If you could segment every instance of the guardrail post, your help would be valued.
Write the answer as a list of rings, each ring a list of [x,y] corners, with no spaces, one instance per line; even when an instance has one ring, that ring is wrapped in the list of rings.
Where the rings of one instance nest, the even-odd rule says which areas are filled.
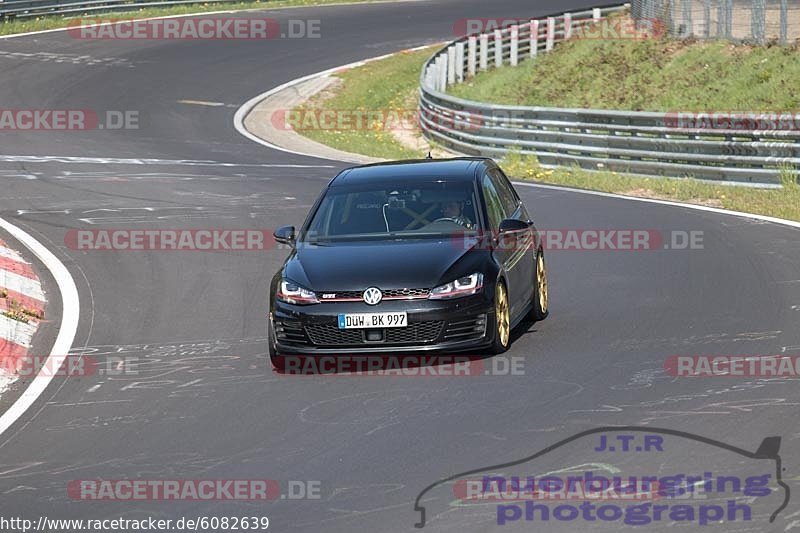
[[[601,8],[593,8],[592,12],[593,14],[593,20],[594,22],[598,22],[602,17],[602,12]]]
[[[530,57],[534,57],[538,54],[539,38],[539,30],[540,20],[532,20],[530,23],[530,51],[529,53]]]
[[[517,66],[519,61],[518,60],[519,33],[519,26],[512,26],[510,29],[510,62],[511,66]]]
[[[455,63],[456,79],[458,83],[463,82],[464,78],[464,54],[465,46],[464,42],[456,43],[456,52]]]
[[[480,46],[479,69],[482,71],[486,71],[488,68],[488,58],[489,38],[488,34],[481,34],[479,37]]]
[[[692,10],[694,6],[689,2],[685,0],[682,4],[683,30],[682,36],[690,37],[695,36]]]
[[[436,59],[437,75],[437,90],[442,92],[446,91],[447,85],[447,61],[446,55],[442,54]]]
[[[455,46],[450,46],[447,50],[447,86],[455,83]]]
[[[753,38],[757,43],[762,44],[766,41],[766,33],[765,29],[766,23],[766,0],[752,0],[751,19],[751,33]]]
[[[468,76],[473,77],[476,73],[476,58],[477,38],[474,36],[470,36],[468,39]]]
[[[555,31],[555,18],[551,17],[547,17],[547,26],[546,47],[546,51],[551,51],[554,45]]]
[[[502,66],[502,53],[503,49],[502,40],[502,31],[498,29],[494,31],[494,57],[495,67],[498,68]]]
[[[732,15],[733,5],[732,0],[720,0],[718,11],[718,23],[717,38],[728,39],[732,38]]]
[[[788,0],[781,0],[780,5],[780,42],[785,44],[788,40]]]
[[[564,29],[565,34],[564,37],[565,40],[570,38],[572,35],[572,13],[565,13],[563,17]]]

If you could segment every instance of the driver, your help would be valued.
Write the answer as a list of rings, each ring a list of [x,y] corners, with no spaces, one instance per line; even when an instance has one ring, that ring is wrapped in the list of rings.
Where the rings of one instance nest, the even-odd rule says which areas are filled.
[[[464,202],[451,201],[444,203],[441,210],[444,218],[447,218],[469,229],[473,227],[471,220],[463,214]]]

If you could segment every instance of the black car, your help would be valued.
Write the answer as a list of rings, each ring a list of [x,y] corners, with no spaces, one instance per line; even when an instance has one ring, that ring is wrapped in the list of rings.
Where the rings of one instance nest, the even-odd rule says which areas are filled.
[[[528,315],[534,320],[544,319],[548,312],[547,277],[540,237],[513,186],[495,162],[481,157],[436,160],[428,159],[364,165],[343,170],[329,183],[299,231],[287,225],[275,231],[276,241],[291,244],[293,249],[271,284],[269,351],[274,366],[281,367],[284,355],[380,353],[435,350],[453,352],[483,349],[499,354],[508,348],[511,330]]]

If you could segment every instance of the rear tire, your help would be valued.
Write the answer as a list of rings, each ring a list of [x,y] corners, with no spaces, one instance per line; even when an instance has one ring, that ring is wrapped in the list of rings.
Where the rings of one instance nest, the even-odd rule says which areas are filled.
[[[493,322],[493,342],[490,349],[493,354],[499,354],[504,352],[508,349],[510,342],[510,315],[508,293],[505,285],[501,280],[496,285],[494,302],[495,304],[495,319]]]
[[[545,320],[549,313],[549,302],[547,270],[543,252],[541,249],[537,251],[536,257],[533,300],[532,305],[531,318],[535,321]]]

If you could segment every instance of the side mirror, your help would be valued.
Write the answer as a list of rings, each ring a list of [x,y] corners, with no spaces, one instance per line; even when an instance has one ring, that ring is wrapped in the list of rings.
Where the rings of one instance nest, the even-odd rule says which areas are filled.
[[[287,244],[294,244],[296,236],[295,233],[295,226],[282,226],[275,230],[273,234],[276,241],[280,243]]]
[[[499,233],[514,232],[518,232],[526,230],[530,228],[530,224],[527,222],[515,219],[504,219],[499,226]]]

